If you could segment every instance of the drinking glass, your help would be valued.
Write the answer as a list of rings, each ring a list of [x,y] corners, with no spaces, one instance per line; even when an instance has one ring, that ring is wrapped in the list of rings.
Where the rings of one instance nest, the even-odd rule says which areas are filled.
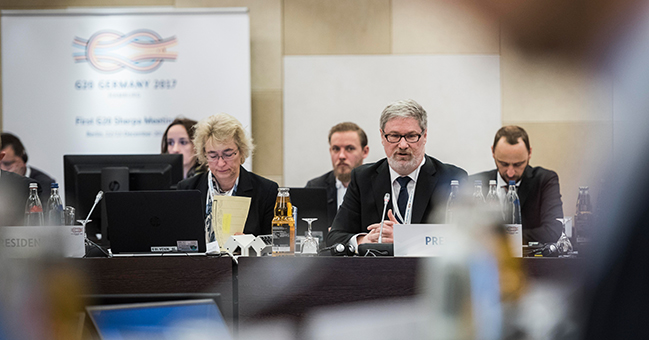
[[[303,218],[301,219],[308,223],[308,229],[305,235],[305,239],[302,243],[301,252],[302,255],[314,256],[318,255],[319,246],[318,239],[314,238],[312,234],[312,222],[317,220],[317,218]]]
[[[74,225],[75,223],[75,208],[71,206],[66,206],[64,213],[65,213],[65,225]]]

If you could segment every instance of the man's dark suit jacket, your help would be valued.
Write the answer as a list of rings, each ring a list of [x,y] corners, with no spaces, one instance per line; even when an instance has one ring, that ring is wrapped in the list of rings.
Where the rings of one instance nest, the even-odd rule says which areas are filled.
[[[271,234],[271,224],[274,214],[274,207],[278,191],[278,184],[248,171],[240,167],[239,183],[234,196],[251,197],[250,207],[243,234],[264,235]],[[206,172],[178,182],[177,190],[198,190],[201,192],[203,212],[205,212],[209,172]]]
[[[27,200],[29,196],[29,187],[30,179],[14,173],[0,170],[0,226],[18,226],[24,224],[25,208]]]
[[[306,185],[306,188],[325,188],[327,193],[327,205],[328,221],[328,225],[331,226],[336,215],[337,211],[337,196],[336,179],[333,170],[319,177],[309,180]]]
[[[51,191],[51,184],[55,182],[55,179],[54,179],[45,173],[40,170],[30,166],[29,167],[31,170],[29,177],[39,184],[40,189],[43,192],[39,195],[43,205],[46,205],[50,195]]]
[[[382,221],[383,201],[385,193],[392,193],[392,186],[387,159],[385,158],[375,163],[363,165],[354,169],[351,178],[343,203],[339,209],[327,238],[328,245],[339,243],[346,244],[353,235],[360,233],[367,232],[367,226]],[[444,223],[446,202],[450,193],[451,185],[451,180],[459,180],[461,184],[467,180],[467,172],[453,165],[443,163],[436,159],[426,155],[426,160],[419,173],[415,191],[411,223]],[[387,209],[392,209],[392,197]]]
[[[523,231],[523,243],[526,244],[531,241],[546,243],[557,241],[561,235],[563,227],[561,223],[555,219],[560,218],[564,218],[563,214],[561,197],[558,176],[556,172],[539,167],[532,167],[528,165],[524,171],[522,176],[520,185],[517,192],[521,203],[521,211]],[[469,177],[470,184],[475,180],[482,180],[484,194],[488,193],[488,185],[483,185],[490,180],[496,180],[497,170],[493,170],[479,173]]]

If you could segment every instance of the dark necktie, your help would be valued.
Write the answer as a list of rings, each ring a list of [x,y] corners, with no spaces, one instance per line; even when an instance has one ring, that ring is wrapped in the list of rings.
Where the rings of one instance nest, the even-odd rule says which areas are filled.
[[[407,184],[410,182],[411,178],[407,176],[403,176],[396,179],[400,185],[400,189],[397,201],[398,208],[401,215],[403,219],[405,219],[406,209],[407,204],[409,196],[408,193]],[[405,220],[400,222],[405,223]]]

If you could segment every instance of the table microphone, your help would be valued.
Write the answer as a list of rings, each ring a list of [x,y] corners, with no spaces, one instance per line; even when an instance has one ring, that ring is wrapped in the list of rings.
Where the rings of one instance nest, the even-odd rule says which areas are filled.
[[[97,194],[93,205],[90,211],[90,212],[84,222],[82,223],[84,227],[87,223],[90,217],[96,206],[101,200],[103,197],[103,191],[100,190]]]
[[[334,245],[324,248],[319,251],[319,255],[320,254],[328,252],[330,255],[335,256],[353,256],[354,254],[354,250],[351,245],[344,246],[346,245],[339,243],[334,244]]]
[[[86,229],[85,227],[90,218],[90,217],[96,206],[101,200],[103,197],[104,192],[100,190],[97,194],[93,205],[86,219],[84,220],[82,224],[84,229],[84,239],[86,243],[98,249],[105,255],[108,257],[112,257],[109,253],[100,246],[91,240],[87,237]]]
[[[361,256],[393,256],[394,252],[393,244],[387,243],[386,244],[382,243],[382,232],[384,223],[384,219],[386,212],[388,203],[390,199],[390,193],[386,193],[384,196],[384,206],[379,230],[379,234],[378,243],[366,243],[358,245],[358,254]]]
[[[382,243],[382,232],[384,223],[384,219],[388,203],[390,199],[390,193],[386,193],[384,196],[384,206],[382,215],[381,219],[379,236],[378,241],[378,243]]]

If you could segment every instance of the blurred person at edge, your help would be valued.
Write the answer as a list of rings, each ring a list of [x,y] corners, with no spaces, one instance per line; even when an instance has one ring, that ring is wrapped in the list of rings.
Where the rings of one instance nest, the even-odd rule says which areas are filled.
[[[0,169],[18,174],[19,175],[29,178],[38,184],[39,188],[38,190],[41,201],[45,205],[50,196],[51,184],[55,182],[53,178],[44,172],[36,168],[27,165],[28,157],[25,147],[18,137],[10,133],[1,133],[2,148],[1,151],[5,154],[4,159],[0,161]]]
[[[518,195],[520,199],[523,231],[523,244],[530,242],[539,242],[544,243],[557,242],[562,232],[562,224],[556,218],[563,218],[563,211],[558,176],[556,172],[540,167],[533,167],[529,165],[532,153],[529,137],[526,131],[522,127],[510,125],[503,127],[497,131],[491,148],[496,167],[496,169],[479,173],[469,176],[469,184],[478,179],[482,181],[484,196],[487,192],[489,180],[497,180],[497,193],[502,202],[505,198],[510,179],[515,181]]]
[[[351,178],[351,171],[355,168],[363,164],[363,160],[369,155],[369,149],[367,135],[357,124],[350,122],[344,122],[335,125],[330,129],[328,137],[329,149],[333,170],[328,172],[321,176],[312,179],[307,182],[306,188],[325,188],[327,191],[327,199],[328,223],[330,227],[338,210],[342,202]]]
[[[592,257],[587,263],[589,267],[578,292],[583,292],[580,308],[574,312],[582,318],[582,338],[590,340],[607,339],[649,339],[649,331],[644,317],[649,300],[649,256],[644,250],[649,241],[649,213],[646,196],[649,191],[649,177],[644,175],[649,171],[649,135],[645,132],[649,122],[649,68],[649,2],[636,0],[549,1],[508,1],[486,0],[469,3],[484,15],[497,22],[506,38],[514,43],[517,48],[531,57],[543,56],[550,57],[587,69],[592,77],[612,85],[609,91],[614,97],[612,109],[613,154],[611,159],[602,159],[602,166],[595,169],[605,182],[596,204],[597,210]]]
[[[381,112],[379,130],[386,157],[376,162],[360,166],[352,171],[350,184],[327,238],[327,244],[332,245],[338,243],[349,244],[355,251],[360,243],[378,243],[383,210],[384,194],[390,193],[388,216],[383,225],[382,242],[392,243],[393,225],[399,223],[443,223],[444,217],[443,211],[450,192],[452,179],[464,182],[467,178],[466,171],[453,165],[444,163],[425,154],[425,147],[427,140],[427,113],[416,101],[409,99],[391,103]]]
[[[183,178],[185,179],[205,171],[205,167],[200,164],[197,157],[193,142],[195,127],[197,121],[186,118],[176,118],[167,128],[163,135],[161,145],[161,154],[183,154]]]
[[[196,124],[193,142],[198,153],[198,159],[201,164],[207,167],[208,171],[184,180],[178,184],[177,190],[199,190],[202,194],[204,212],[211,211],[211,201],[208,197],[209,189],[208,181],[212,181],[213,186],[217,195],[252,197],[243,234],[266,235],[271,234],[271,222],[274,215],[274,207],[278,191],[278,184],[246,170],[242,165],[252,153],[253,148],[252,139],[247,136],[241,124],[236,118],[224,113],[219,113],[203,120]]]
[[[0,169],[0,226],[13,226],[24,225],[25,206],[29,193],[29,185],[31,180],[21,175]],[[2,140],[0,139],[0,162],[4,159],[5,153],[2,147]]]

